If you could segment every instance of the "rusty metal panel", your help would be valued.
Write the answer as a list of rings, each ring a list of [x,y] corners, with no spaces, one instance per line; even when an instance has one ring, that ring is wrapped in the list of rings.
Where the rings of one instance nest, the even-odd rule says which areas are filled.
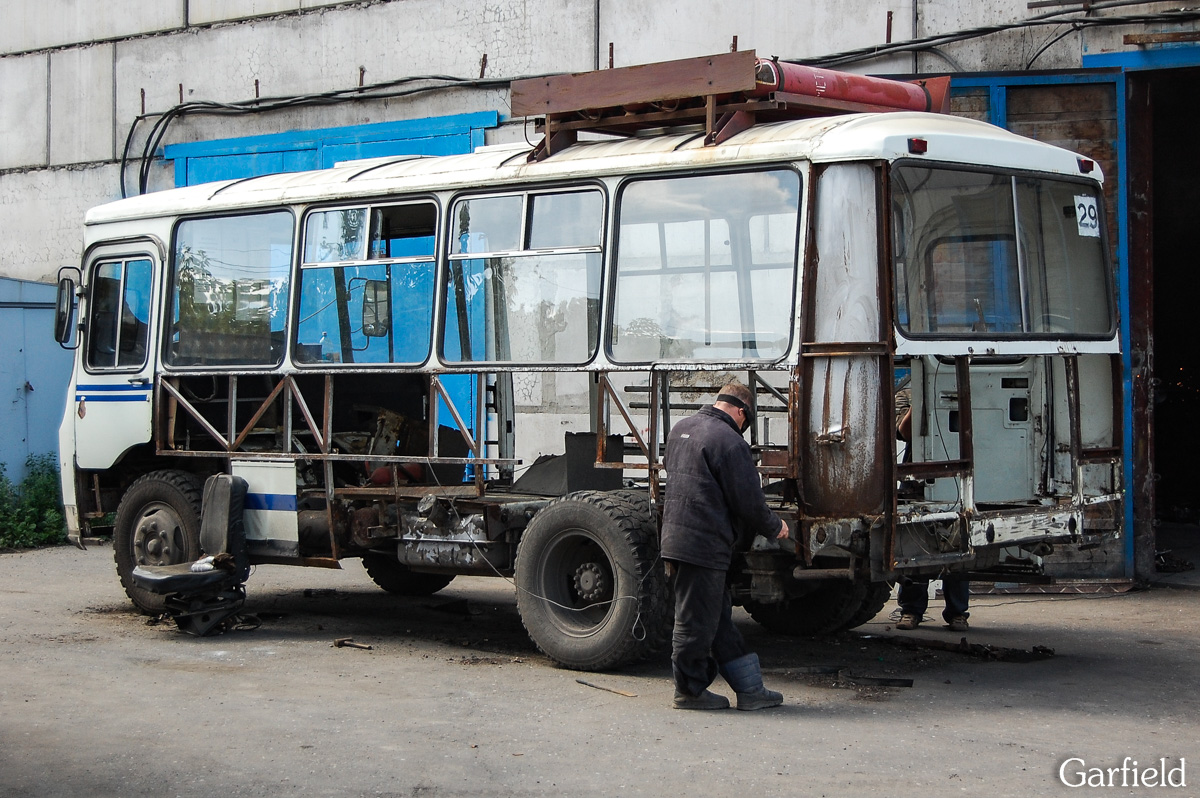
[[[817,185],[815,230],[816,252],[815,276],[805,297],[806,315],[803,372],[809,395],[808,406],[803,419],[803,493],[808,513],[822,518],[882,514],[890,509],[892,498],[891,437],[879,431],[890,428],[890,392],[883,403],[885,342],[880,341],[882,318],[880,291],[876,172],[869,164],[832,166],[821,172]]]
[[[638,105],[653,102],[752,91],[755,86],[755,54],[753,50],[660,63],[640,65],[615,69],[513,81],[511,88],[511,108],[513,116],[529,116],[564,113],[588,109]]]

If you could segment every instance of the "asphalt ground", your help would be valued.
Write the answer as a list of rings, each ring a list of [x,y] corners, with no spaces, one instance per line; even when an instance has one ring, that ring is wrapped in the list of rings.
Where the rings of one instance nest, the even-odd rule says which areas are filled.
[[[893,630],[890,607],[855,632],[818,640],[774,637],[738,610],[737,621],[763,661],[768,685],[784,693],[785,706],[758,712],[685,712],[671,709],[670,664],[664,659],[613,672],[590,674],[561,669],[538,653],[522,631],[512,586],[500,579],[460,578],[434,597],[409,599],[384,594],[353,561],[342,571],[262,566],[250,577],[247,609],[262,620],[258,628],[198,640],[135,613],[119,587],[107,545],[0,554],[0,795],[5,796],[835,796],[1141,794],[1200,795],[1200,591],[1162,587],[1116,595],[973,595],[970,632],[945,631],[936,615],[912,633]],[[1127,757],[1145,767],[1184,763],[1185,787],[1120,787],[1070,789],[1078,770],[1120,768]],[[371,650],[332,646],[346,636]]]

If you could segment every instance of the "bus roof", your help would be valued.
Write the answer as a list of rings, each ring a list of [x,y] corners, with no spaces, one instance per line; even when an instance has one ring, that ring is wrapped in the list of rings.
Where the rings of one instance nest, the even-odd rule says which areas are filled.
[[[1047,172],[1080,177],[1081,158],[1068,150],[1022,137],[986,123],[950,115],[910,112],[893,112],[820,117],[756,125],[715,146],[704,147],[702,134],[694,132],[579,142],[539,162],[527,162],[528,148],[488,147],[471,154],[434,157],[406,156],[340,164],[332,168],[208,183],[142,195],[91,208],[85,219],[89,225],[141,218],[190,214],[239,208],[262,207],[470,187],[484,187],[617,174],[629,174],[698,167],[803,160],[821,162],[911,159]],[[924,155],[911,153],[910,139],[922,139],[927,146]],[[1100,165],[1091,165],[1086,177],[1102,180]]]

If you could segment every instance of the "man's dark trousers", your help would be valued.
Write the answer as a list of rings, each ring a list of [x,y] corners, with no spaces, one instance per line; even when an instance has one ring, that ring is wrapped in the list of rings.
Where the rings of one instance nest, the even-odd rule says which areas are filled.
[[[942,591],[945,602],[943,618],[947,623],[957,617],[969,618],[970,581],[943,577]],[[922,618],[928,608],[928,593],[929,579],[913,579],[905,578],[901,581],[898,597],[898,603],[902,613],[915,615],[918,619]]]
[[[719,663],[725,663],[746,655],[748,651],[740,631],[732,624],[730,595],[726,587],[726,572],[676,561],[674,565],[675,621],[672,644],[672,663],[676,690],[697,697],[714,681],[719,672]]]

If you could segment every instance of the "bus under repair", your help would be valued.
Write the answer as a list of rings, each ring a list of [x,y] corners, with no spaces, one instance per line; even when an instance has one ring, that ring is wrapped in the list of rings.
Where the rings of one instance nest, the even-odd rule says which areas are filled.
[[[200,635],[220,630],[242,607],[250,565],[281,564],[336,568],[358,557],[375,583],[398,595],[431,595],[463,574],[512,578],[524,627],[544,654],[570,668],[607,669],[651,655],[668,644],[673,612],[658,548],[658,506],[670,483],[662,446],[673,421],[709,403],[730,378],[751,386],[757,400],[749,438],[770,503],[795,532],[791,541],[749,540],[730,574],[733,597],[763,626],[787,634],[825,634],[858,626],[880,612],[896,579],[953,573],[991,580],[1035,579],[1053,547],[1091,547],[1122,533],[1119,339],[1098,165],[1068,151],[944,113],[946,83],[898,83],[730,55],[514,83],[513,115],[538,118],[539,145],[484,147],[471,155],[350,162],[325,170],[205,184],[124,199],[89,211],[82,265],[61,277],[57,337],[78,352],[59,444],[70,537],[111,522],[118,576],[134,604]],[[897,438],[898,406],[912,408],[909,441]]]

